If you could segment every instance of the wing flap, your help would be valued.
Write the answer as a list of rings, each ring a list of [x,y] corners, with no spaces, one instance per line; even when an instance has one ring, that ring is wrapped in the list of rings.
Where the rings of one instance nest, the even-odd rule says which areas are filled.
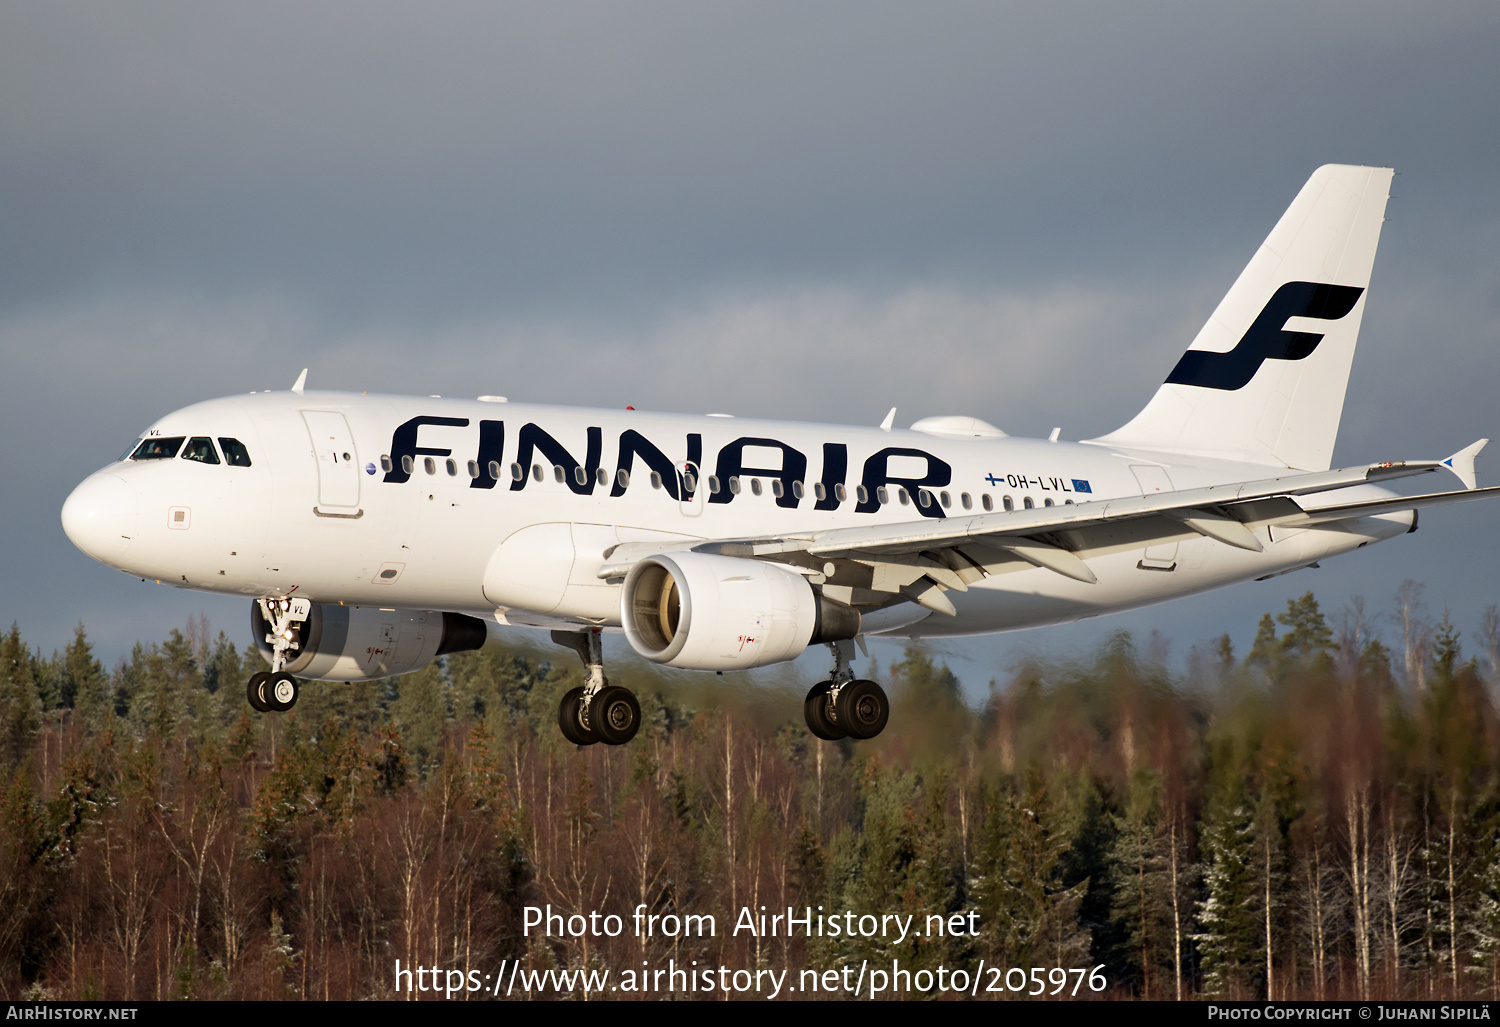
[[[1302,527],[1487,497],[1500,488],[1485,488],[1306,508],[1293,498],[1445,469],[1444,461],[1375,464],[1322,472],[1290,474],[1272,479],[1016,511],[789,534],[782,537],[675,543],[625,543],[611,550],[598,577],[621,578],[635,561],[656,553],[688,549],[752,558],[787,560],[811,572],[826,561],[850,561],[867,566],[874,592],[898,594],[945,614],[951,606],[941,592],[966,589],[978,573],[994,575],[1038,566],[1087,584],[1098,581],[1085,562],[1088,558],[1148,545],[1208,537],[1245,551],[1262,552],[1265,546],[1255,532],[1270,526]],[[954,552],[973,567],[951,559]]]

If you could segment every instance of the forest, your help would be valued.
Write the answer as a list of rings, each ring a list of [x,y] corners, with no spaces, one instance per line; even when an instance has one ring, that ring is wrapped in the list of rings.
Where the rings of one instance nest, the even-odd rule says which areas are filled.
[[[1227,635],[1168,661],[1165,637],[1116,634],[1076,660],[1017,658],[983,689],[969,689],[918,643],[875,675],[892,697],[890,726],[872,742],[818,742],[801,723],[802,682],[783,672],[698,677],[616,658],[609,669],[641,696],[644,726],[624,747],[567,745],[556,728],[558,696],[583,678],[574,654],[518,636],[387,682],[309,684],[291,713],[259,716],[246,706],[244,682],[260,658],[198,618],[105,668],[81,624],[64,652],[40,653],[14,624],[0,639],[0,995],[10,999],[429,999],[443,995],[397,990],[396,963],[469,971],[678,965],[833,970],[870,961],[916,969],[1097,968],[1108,986],[1088,997],[1170,999],[1500,998],[1500,729],[1495,710],[1500,634],[1497,610],[1436,612],[1409,582],[1384,610],[1322,610],[1311,592],[1260,619],[1251,650],[1237,655]],[[973,914],[976,932],[939,937],[767,937],[727,931],[740,909],[819,908],[877,914]],[[716,916],[714,937],[523,933],[523,908],[548,905],[564,912]],[[705,990],[672,998],[726,998],[734,992]],[[919,987],[894,997],[951,998]],[[572,999],[627,997],[583,988]],[[1002,986],[980,998],[1022,999]]]

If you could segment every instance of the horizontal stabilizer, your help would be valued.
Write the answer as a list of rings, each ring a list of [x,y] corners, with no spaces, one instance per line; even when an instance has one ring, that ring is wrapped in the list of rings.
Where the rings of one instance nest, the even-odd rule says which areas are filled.
[[[1474,464],[1475,457],[1488,443],[1489,439],[1481,439],[1440,462],[1457,476],[1467,489],[1472,490],[1477,487],[1477,477]]]

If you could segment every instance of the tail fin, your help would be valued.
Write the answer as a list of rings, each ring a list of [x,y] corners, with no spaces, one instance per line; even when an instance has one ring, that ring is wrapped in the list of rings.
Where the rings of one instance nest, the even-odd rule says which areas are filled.
[[[1153,398],[1135,418],[1111,434],[1089,441],[1126,448],[1180,452],[1307,470],[1329,469],[1393,170],[1327,164],[1314,172]]]

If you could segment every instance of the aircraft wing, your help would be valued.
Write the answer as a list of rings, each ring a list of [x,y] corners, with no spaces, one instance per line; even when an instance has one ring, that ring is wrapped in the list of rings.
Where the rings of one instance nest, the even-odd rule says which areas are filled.
[[[1472,485],[1472,446],[1457,455],[1468,457],[1470,474],[1463,474],[1453,461],[1390,462],[1319,472],[1293,473],[1262,480],[1021,510],[831,529],[774,537],[677,544],[630,543],[609,551],[599,577],[620,578],[636,560],[657,553],[686,549],[788,563],[813,577],[822,577],[855,602],[879,598],[855,593],[886,593],[946,613],[955,612],[944,591],[966,591],[969,585],[988,576],[1039,566],[1088,584],[1098,581],[1086,562],[1090,557],[1204,536],[1253,552],[1264,550],[1256,532],[1271,527],[1304,528],[1348,519],[1482,498],[1500,490]],[[1443,469],[1454,470],[1468,487],[1463,490],[1322,506],[1299,503],[1298,498],[1353,486],[1384,482]]]

